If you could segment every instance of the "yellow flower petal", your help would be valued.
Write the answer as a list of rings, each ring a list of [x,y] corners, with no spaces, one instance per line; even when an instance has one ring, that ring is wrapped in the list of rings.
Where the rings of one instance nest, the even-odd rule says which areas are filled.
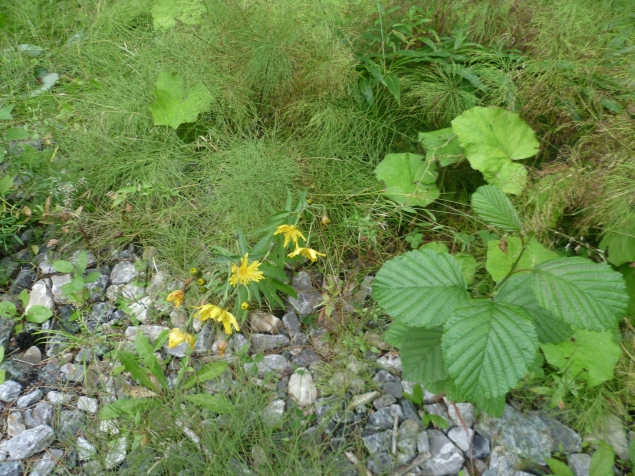
[[[235,287],[238,284],[248,285],[250,281],[257,282],[264,278],[263,273],[258,270],[260,263],[259,261],[253,261],[250,265],[248,259],[248,255],[247,252],[241,260],[241,264],[239,267],[235,264],[232,265],[232,275],[229,280],[230,284]]]
[[[167,302],[173,302],[176,308],[178,308],[183,302],[185,294],[183,290],[176,290],[169,294],[166,299]]]
[[[168,347],[173,348],[177,346],[183,342],[187,342],[192,349],[194,345],[194,335],[184,332],[178,328],[174,328],[169,332]]]
[[[204,321],[208,319],[217,319],[220,314],[224,312],[220,307],[210,304],[197,307],[198,311],[194,314],[194,318],[201,320],[199,321]]]
[[[236,331],[241,331],[235,317],[231,313],[224,311],[217,319],[223,324],[224,328],[226,334],[229,335],[233,333],[232,326],[234,327]]]
[[[293,241],[297,248],[298,245],[298,239],[300,237],[306,241],[306,239],[298,229],[293,225],[279,225],[273,235],[282,234],[284,235],[284,242],[283,246],[286,247],[289,242]]]
[[[300,255],[312,261],[313,262],[317,261],[318,256],[326,257],[326,254],[322,253],[310,248],[297,247],[292,253],[288,254],[288,257],[293,258]]]

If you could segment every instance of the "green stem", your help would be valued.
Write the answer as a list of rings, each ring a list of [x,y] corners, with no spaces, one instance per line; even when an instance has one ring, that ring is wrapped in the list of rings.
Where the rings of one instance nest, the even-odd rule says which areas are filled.
[[[521,250],[518,256],[512,266],[510,270],[498,284],[494,288],[490,294],[490,298],[492,298],[496,291],[500,289],[500,288],[510,276],[516,272],[515,269],[523,255],[526,249],[525,241],[522,235],[518,235],[521,241]]]

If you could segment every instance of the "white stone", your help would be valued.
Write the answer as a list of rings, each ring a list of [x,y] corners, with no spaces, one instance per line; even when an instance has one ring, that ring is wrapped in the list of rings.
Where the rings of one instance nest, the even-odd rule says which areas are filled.
[[[111,469],[123,462],[126,456],[126,445],[127,441],[125,437],[123,437],[112,441],[109,444],[109,450],[107,454],[105,459],[105,463],[106,469]]]
[[[152,344],[158,338],[160,334],[166,330],[170,330],[165,326],[151,325],[141,325],[136,327],[132,326],[128,327],[125,332],[125,335],[128,340],[134,341],[138,332],[142,332],[148,339]]]
[[[149,296],[147,296],[140,299],[136,302],[132,303],[128,306],[132,314],[136,319],[142,323],[145,323],[148,319],[148,312],[151,305],[153,301]]]
[[[399,354],[395,352],[391,352],[380,358],[376,361],[378,366],[394,374],[402,374],[402,365],[401,360]]]
[[[72,399],[74,395],[64,393],[56,391],[50,391],[46,397],[49,402],[56,405],[65,404],[69,403]]]
[[[36,403],[41,400],[43,394],[40,389],[36,389],[21,397],[17,400],[16,405],[19,408],[25,408]]]
[[[22,413],[18,412],[12,412],[7,416],[6,432],[9,437],[14,437],[26,430],[26,427],[24,423]]]
[[[444,397],[444,401],[448,409],[448,413],[455,426],[463,427],[463,424],[469,428],[473,426],[475,419],[475,409],[473,404],[469,403],[454,403]]]
[[[51,310],[54,310],[55,304],[53,296],[50,290],[51,284],[51,279],[45,278],[35,282],[31,289],[29,296],[29,301],[25,309],[26,314],[32,306],[37,305],[43,306]]]
[[[100,431],[107,434],[114,435],[118,434],[120,430],[117,426],[117,424],[116,420],[104,420],[100,422]]]
[[[255,311],[250,314],[250,324],[252,332],[272,334],[278,334],[283,327],[283,324],[281,320],[275,316],[271,314],[258,311]]]
[[[58,462],[62,461],[64,455],[64,451],[57,449],[49,449],[40,460],[33,465],[33,469],[29,476],[48,476],[54,469]]]
[[[51,292],[53,296],[55,303],[60,305],[64,304],[68,302],[68,297],[64,295],[62,288],[64,285],[70,283],[73,277],[69,274],[63,274],[61,275],[54,275],[50,277],[51,285]]]
[[[471,441],[472,441],[474,435],[474,431],[468,428],[467,430],[462,427],[452,427],[447,434],[448,438],[459,448],[465,452],[469,451]]]
[[[27,458],[48,448],[55,438],[55,433],[52,428],[46,425],[40,425],[35,428],[24,431],[15,437],[8,441],[7,448],[11,459],[15,460],[19,460]]]
[[[78,437],[77,442],[77,447],[76,445],[78,455],[80,460],[88,460],[93,459],[96,455],[96,450],[95,446],[90,443],[83,437]]]
[[[119,285],[127,284],[134,280],[139,274],[136,270],[134,264],[129,261],[122,261],[114,266],[111,272],[110,277],[112,284]]]
[[[8,403],[17,400],[22,390],[22,386],[18,383],[12,380],[8,380],[0,385],[0,400]]]
[[[310,373],[305,368],[298,368],[290,378],[287,390],[290,396],[293,397],[300,407],[304,407],[313,404],[317,398],[317,388]]]
[[[78,399],[77,406],[78,409],[93,414],[97,413],[98,409],[98,402],[96,399],[84,396],[80,396]]]
[[[273,401],[264,408],[262,416],[263,421],[267,427],[273,427],[279,425],[282,421],[285,408],[285,401],[281,399]]]

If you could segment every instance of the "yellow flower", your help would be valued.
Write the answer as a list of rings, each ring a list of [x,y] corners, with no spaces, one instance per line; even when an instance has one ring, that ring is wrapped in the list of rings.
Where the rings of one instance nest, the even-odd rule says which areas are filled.
[[[291,240],[298,247],[298,238],[300,237],[305,240],[307,240],[298,229],[293,225],[281,225],[278,226],[274,235],[283,234],[285,238],[283,246],[287,247],[287,245]]]
[[[194,318],[204,321],[208,319],[213,319],[211,320],[217,319],[220,314],[225,311],[219,307],[211,304],[209,304],[197,307],[198,311],[194,314]]]
[[[299,255],[301,255],[306,258],[313,262],[317,261],[317,257],[320,256],[324,257],[327,255],[310,248],[297,247],[293,252],[288,255],[288,257],[293,258]]]
[[[242,302],[241,305],[242,310],[246,310],[249,309],[249,303],[245,301],[246,302]]]
[[[193,335],[185,332],[178,328],[175,328],[170,331],[169,335],[168,346],[169,348],[173,348],[182,343],[183,342],[187,342],[192,349],[195,341]]]
[[[232,275],[228,281],[235,287],[238,284],[248,285],[250,281],[257,282],[264,278],[261,271],[257,271],[260,265],[260,261],[255,261],[250,264],[249,265],[248,258],[247,252],[242,259],[240,267],[233,263],[231,271]]]
[[[234,327],[236,331],[241,331],[235,317],[230,313],[226,311],[222,311],[224,312],[219,316],[217,320],[222,323],[224,327],[225,333],[229,335],[233,333],[232,326]]]
[[[183,303],[185,294],[183,290],[176,290],[169,294],[166,299],[167,302],[173,302],[176,308],[177,308]]]

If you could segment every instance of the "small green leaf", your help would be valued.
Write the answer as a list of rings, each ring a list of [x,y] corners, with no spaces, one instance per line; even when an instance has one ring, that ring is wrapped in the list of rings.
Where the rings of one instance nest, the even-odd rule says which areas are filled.
[[[624,316],[628,302],[623,276],[605,263],[596,263],[583,258],[574,257],[570,258],[562,258],[541,263],[532,272],[532,288],[540,306],[548,310],[558,319],[580,328],[598,331],[614,328],[618,320]]]
[[[521,229],[521,221],[515,208],[510,200],[499,186],[486,185],[478,188],[472,196],[471,203],[473,208],[477,215],[490,225],[505,231],[511,232],[520,233]]]
[[[68,261],[62,260],[58,260],[54,262],[50,265],[55,269],[56,272],[61,273],[72,273],[75,269],[74,265]]]
[[[441,348],[441,342],[442,332],[441,328],[431,329],[412,328],[409,333],[404,335],[402,339],[401,354],[404,380],[421,383],[427,388],[436,382],[443,381],[447,378],[447,374]]]
[[[157,389],[148,376],[145,371],[141,368],[137,362],[137,358],[132,354],[128,352],[120,352],[118,356],[121,363],[131,375],[135,379],[139,381],[139,383],[151,390],[156,391]]]
[[[522,248],[522,243],[519,237],[510,236],[503,240],[490,240],[488,243],[488,251],[486,265],[486,269],[497,283],[508,274],[519,255]],[[528,241],[524,252],[516,267],[517,270],[522,269],[529,270],[537,266],[538,264],[559,258],[558,254],[545,248],[533,237]]]
[[[155,101],[150,107],[155,125],[166,125],[176,129],[181,123],[196,122],[199,113],[208,110],[213,100],[212,94],[201,81],[186,89],[184,79],[176,72],[163,72],[159,73],[154,93]]]
[[[567,374],[588,381],[588,386],[593,387],[613,378],[614,369],[622,353],[619,344],[615,342],[612,331],[594,332],[578,329],[571,338],[556,344],[542,344],[541,348],[548,363],[561,370],[566,368]]]
[[[157,352],[158,351],[162,348],[169,337],[169,330],[165,330],[160,333],[155,342],[153,348],[153,352]]]
[[[445,325],[442,343],[443,354],[447,364],[448,372],[453,379],[459,391],[468,398],[493,398],[503,395],[512,388],[524,377],[533,361],[538,345],[538,340],[530,316],[525,309],[511,304],[481,300],[473,300],[456,309]]]
[[[420,406],[423,404],[423,391],[421,385],[418,383],[413,386],[413,395],[403,391],[403,396],[415,405]]]
[[[93,283],[98,280],[101,275],[101,273],[97,271],[93,271],[95,272],[91,272],[85,277],[83,279],[84,284],[89,284]]]
[[[26,308],[27,304],[28,306],[29,298],[29,294],[27,290],[25,289],[23,289],[18,296],[22,304],[23,308]]]
[[[608,444],[601,440],[598,444],[598,448],[591,458],[591,462],[589,470],[589,476],[614,476],[613,469],[615,454],[614,449]]]
[[[457,162],[464,158],[464,150],[459,144],[458,138],[451,127],[427,133],[419,133],[419,140],[423,145],[426,150],[426,161],[432,161],[437,160],[441,166],[446,166]]]
[[[435,428],[446,429],[448,429],[450,426],[446,419],[440,415],[428,413],[427,416],[432,424],[433,424]]]
[[[130,399],[120,399],[114,403],[105,405],[100,411],[99,416],[99,420],[110,420],[118,418],[124,415],[133,416],[138,412],[142,412],[147,410],[153,406],[161,403],[161,400],[156,400],[140,398],[132,398]]]
[[[84,251],[82,250],[78,255],[76,260],[75,267],[75,271],[77,275],[82,275],[86,269],[88,262],[88,254]]]
[[[15,305],[11,302],[7,301],[2,301],[4,302],[0,302],[0,317],[6,318],[10,318],[16,316],[17,314],[17,310]]]
[[[194,386],[198,382],[203,382],[215,379],[225,371],[228,367],[228,363],[224,361],[219,361],[215,362],[212,362],[205,365],[199,370],[195,376],[189,379],[184,383],[182,388],[185,390],[190,388]]]
[[[39,305],[35,305],[30,307],[25,317],[27,321],[36,323],[41,324],[50,318],[53,314],[51,310],[43,306]]]
[[[8,193],[11,189],[13,186],[14,180],[13,182],[13,177],[9,175],[4,175],[0,181],[0,195],[4,195]]]
[[[403,206],[416,206],[425,207],[438,198],[440,193],[435,183],[437,178],[436,165],[432,162],[424,162],[422,156],[408,153],[388,154],[376,168],[375,173],[378,180],[383,181],[386,187],[384,195],[391,200]]]
[[[9,141],[20,140],[25,139],[31,137],[31,133],[26,130],[22,128],[10,128],[6,130],[4,140],[8,142]]]
[[[202,407],[217,413],[231,413],[233,410],[233,406],[230,400],[223,395],[219,394],[212,395],[206,393],[202,394],[193,394],[184,396],[184,400],[188,401]]]
[[[200,0],[153,0],[152,5],[152,15],[154,22],[154,29],[164,31],[177,25],[178,22],[189,25],[196,25],[201,23],[201,17],[206,11],[204,3]]]
[[[456,307],[468,300],[467,285],[460,265],[451,255],[427,250],[408,252],[385,263],[378,272],[373,284],[373,298],[397,321],[411,327],[431,327],[442,325]]]
[[[0,346],[0,363],[3,362],[5,354],[5,350],[4,346]]]
[[[556,459],[548,458],[546,461],[553,474],[557,476],[575,476],[575,475],[568,466],[564,463]]]
[[[12,120],[13,118],[11,112],[15,106],[16,105],[10,105],[0,109],[0,120]]]

